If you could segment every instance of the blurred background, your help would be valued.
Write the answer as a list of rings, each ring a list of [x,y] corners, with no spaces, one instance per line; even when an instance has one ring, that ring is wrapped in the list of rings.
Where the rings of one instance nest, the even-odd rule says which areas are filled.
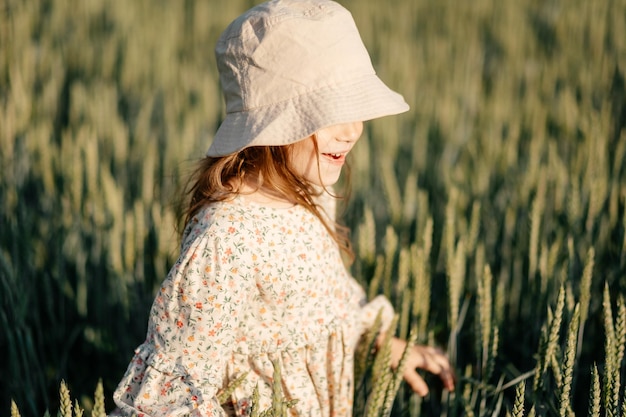
[[[419,341],[446,348],[460,377],[455,394],[444,393],[433,379],[433,393],[422,401],[400,388],[393,411],[394,415],[494,415],[534,413],[538,415],[580,415],[601,410],[619,415],[623,400],[626,269],[626,0],[521,0],[517,1],[345,0],[340,2],[351,10],[380,77],[411,104],[408,114],[370,122],[351,157],[351,193],[342,215],[351,229],[357,257],[351,269],[371,294],[386,293],[399,312],[398,334],[405,337],[414,328]],[[111,394],[144,335],[152,296],[177,255],[177,192],[196,160],[203,156],[224,113],[213,54],[215,40],[230,21],[257,2],[238,0],[80,0],[4,0],[0,6],[0,377],[0,413],[8,414],[13,398],[24,416],[56,411],[61,379],[89,411],[98,379],[103,381],[108,411],[112,410]]]

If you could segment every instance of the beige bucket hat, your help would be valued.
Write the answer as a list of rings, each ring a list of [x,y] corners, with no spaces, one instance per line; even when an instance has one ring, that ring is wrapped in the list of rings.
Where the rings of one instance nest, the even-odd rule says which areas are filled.
[[[369,120],[406,111],[410,108],[399,94],[391,90],[377,77],[350,12],[336,2],[325,0],[272,0],[252,8],[230,24],[218,40],[215,51],[226,108],[226,116],[216,133],[207,155],[216,157],[230,154],[251,146],[286,145],[308,137],[320,129],[337,124]]]

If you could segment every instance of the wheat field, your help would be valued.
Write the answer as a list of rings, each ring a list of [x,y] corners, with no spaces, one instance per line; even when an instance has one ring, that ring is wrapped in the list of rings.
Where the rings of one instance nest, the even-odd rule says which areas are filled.
[[[423,399],[411,395],[386,366],[384,348],[376,356],[360,350],[356,368],[355,416],[625,416],[626,410],[624,387],[626,334],[626,0],[520,0],[516,2],[440,0],[342,0],[352,12],[379,75],[412,106],[408,113],[367,123],[363,137],[350,156],[351,198],[341,207],[358,255],[351,270],[371,294],[385,293],[397,309],[397,335],[446,349],[459,377],[455,393],[444,392],[433,377],[431,394]],[[112,409],[111,394],[135,348],[144,338],[148,311],[154,292],[178,253],[176,193],[196,160],[203,156],[224,113],[213,54],[215,39],[230,21],[257,1],[229,0],[83,0],[5,0],[0,6],[0,229],[0,414],[36,416],[48,411],[69,417],[80,409],[97,417]]]

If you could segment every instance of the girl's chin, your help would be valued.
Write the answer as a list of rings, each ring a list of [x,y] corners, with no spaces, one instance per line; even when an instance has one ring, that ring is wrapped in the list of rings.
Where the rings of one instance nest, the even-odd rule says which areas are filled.
[[[305,173],[305,178],[312,183],[321,186],[331,186],[335,184],[339,180],[342,170],[342,166],[330,165],[322,163],[321,162],[319,171],[315,173],[313,172],[309,172]]]
[[[322,176],[321,180],[321,184],[319,184],[320,180],[318,178],[318,185],[327,186],[331,186],[338,182],[339,176],[339,175],[335,176]]]

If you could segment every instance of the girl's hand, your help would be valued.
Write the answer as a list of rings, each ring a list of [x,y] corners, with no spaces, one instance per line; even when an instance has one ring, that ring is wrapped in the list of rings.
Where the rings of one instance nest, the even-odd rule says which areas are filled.
[[[443,383],[444,388],[452,392],[455,387],[455,376],[447,357],[441,349],[428,346],[417,345],[412,347],[406,360],[403,376],[405,380],[416,394],[423,396],[427,395],[429,391],[428,387],[425,381],[416,371],[417,368],[423,369],[435,375],[439,376]],[[398,365],[407,343],[403,340],[394,337],[391,342],[391,363],[394,368]]]

